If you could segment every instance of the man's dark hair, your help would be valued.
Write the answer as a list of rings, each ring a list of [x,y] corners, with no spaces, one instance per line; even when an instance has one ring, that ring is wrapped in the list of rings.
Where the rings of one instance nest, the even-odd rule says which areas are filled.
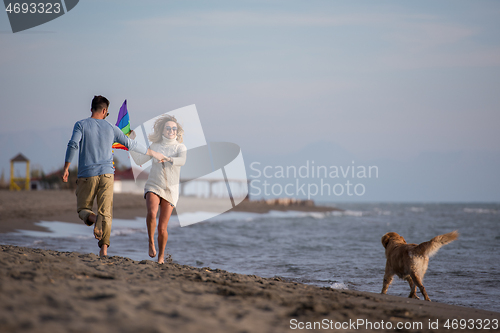
[[[102,109],[107,108],[109,107],[109,100],[106,98],[100,95],[98,96],[94,96],[93,101],[92,99],[91,110],[92,112],[104,110]]]

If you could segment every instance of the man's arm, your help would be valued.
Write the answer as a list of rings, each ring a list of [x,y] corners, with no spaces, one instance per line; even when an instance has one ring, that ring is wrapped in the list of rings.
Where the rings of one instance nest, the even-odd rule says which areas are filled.
[[[129,150],[129,153],[133,160],[137,165],[142,165],[149,161],[153,157],[143,154],[144,153],[139,153],[132,150]],[[135,140],[136,136],[136,134],[132,129],[128,137],[132,140]]]
[[[78,150],[78,145],[81,139],[82,135],[82,130],[81,125],[78,121],[74,127],[72,137],[68,143],[66,152],[64,168],[63,169],[63,177],[62,175],[63,182],[67,182],[69,174],[69,167],[73,158],[76,154]]]
[[[181,145],[181,146],[179,149],[178,156],[170,158],[173,166],[182,166],[184,165],[186,161],[187,149],[185,146],[186,145]]]
[[[123,145],[130,151],[135,151],[139,153],[146,154],[147,148],[137,143],[136,141],[132,140],[123,133],[117,126],[111,125],[113,127],[114,137],[114,142],[117,142]]]
[[[152,157],[156,159],[160,162],[167,161],[167,157],[160,153],[154,151],[150,149],[143,146],[136,141],[131,139],[124,134],[118,127],[114,126],[113,127],[115,135],[115,142],[121,143],[129,149],[129,151],[135,151]],[[135,133],[134,136],[135,138]]]
[[[65,162],[65,164],[63,170],[63,177],[62,175],[63,182],[67,182],[68,181],[69,173],[69,167],[71,163],[69,162]]]
[[[117,142],[123,145],[130,151],[134,151],[139,153],[148,155],[147,152],[147,148],[137,142],[137,141],[133,140],[125,135],[117,126],[111,125],[113,126],[114,136],[114,142]]]

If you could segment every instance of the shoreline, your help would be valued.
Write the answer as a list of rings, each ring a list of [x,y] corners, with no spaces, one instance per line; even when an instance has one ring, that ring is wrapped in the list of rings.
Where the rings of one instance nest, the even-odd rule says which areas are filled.
[[[500,320],[500,313],[445,304],[372,293],[319,287],[286,281],[280,278],[262,278],[257,276],[232,273],[220,269],[200,268],[168,262],[162,265],[149,260],[137,261],[117,256],[100,258],[96,255],[27,248],[5,245],[0,245],[0,260],[2,267],[0,274],[0,296],[2,300],[0,307],[0,332],[159,332],[168,331],[201,332],[290,332],[295,327],[309,323],[329,323],[334,330],[336,325],[357,323],[361,320],[377,325],[385,322],[385,329],[376,329],[383,332],[394,332],[398,323],[409,325],[422,325],[420,331],[447,332],[454,331],[443,327],[447,320]],[[438,329],[429,329],[429,323],[439,323]],[[361,324],[356,330],[363,331],[371,330]],[[317,327],[315,331],[324,331]]]
[[[64,190],[24,191],[14,191],[0,190],[0,233],[12,232],[18,229],[38,231],[47,231],[33,223],[41,221],[56,221],[83,224],[76,211],[76,197],[73,190]],[[113,218],[126,219],[133,219],[137,217],[146,218],[146,209],[144,197],[140,194],[114,193]],[[244,201],[229,211],[239,212],[266,213],[272,210],[285,211],[326,212],[341,210],[335,207],[319,206],[291,206],[269,205],[256,201]],[[189,197],[182,197],[181,199],[188,202],[188,206],[196,207],[193,211],[199,210],[210,211],[224,207],[225,199],[212,199],[208,200]],[[94,203],[94,212],[96,208]]]

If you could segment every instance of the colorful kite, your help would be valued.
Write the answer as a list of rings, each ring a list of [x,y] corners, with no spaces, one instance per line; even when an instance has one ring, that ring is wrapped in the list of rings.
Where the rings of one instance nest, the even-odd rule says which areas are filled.
[[[128,136],[130,135],[131,129],[129,117],[127,107],[127,101],[125,100],[119,111],[118,117],[117,121],[116,126],[120,128],[123,133]],[[122,149],[128,151],[128,149],[123,145],[119,143],[114,143],[112,146],[113,149]]]

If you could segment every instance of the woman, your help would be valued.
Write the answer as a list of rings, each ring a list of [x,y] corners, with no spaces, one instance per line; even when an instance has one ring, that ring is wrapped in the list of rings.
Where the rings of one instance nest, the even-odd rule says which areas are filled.
[[[153,163],[148,179],[145,185],[144,194],[146,200],[147,212],[147,226],[149,241],[149,256],[153,258],[156,256],[154,237],[156,226],[156,220],[158,209],[160,212],[158,223],[158,263],[164,263],[164,252],[168,238],[167,227],[172,211],[178,201],[179,193],[180,167],[185,164],[186,158],[186,145],[182,144],[184,131],[174,116],[164,115],[157,119],[154,125],[154,130],[153,134],[149,135],[149,140],[153,142],[150,147],[151,150],[161,153],[167,157],[167,162],[159,163]],[[129,151],[136,164],[141,165],[149,161],[152,157]],[[134,139],[136,135],[132,130],[130,137]]]

